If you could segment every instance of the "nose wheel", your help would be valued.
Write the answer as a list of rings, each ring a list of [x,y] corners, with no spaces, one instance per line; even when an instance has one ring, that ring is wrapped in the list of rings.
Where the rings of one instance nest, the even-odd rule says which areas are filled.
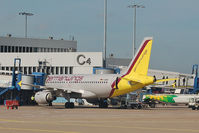
[[[51,102],[47,105],[52,106],[52,102]]]

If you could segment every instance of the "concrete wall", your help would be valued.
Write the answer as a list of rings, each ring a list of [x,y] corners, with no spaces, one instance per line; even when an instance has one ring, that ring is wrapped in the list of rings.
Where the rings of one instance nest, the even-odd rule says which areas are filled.
[[[93,67],[73,67],[73,74],[93,74]]]
[[[93,67],[102,67],[103,64],[102,59],[102,53],[100,52],[63,52],[61,53],[0,53],[0,70],[4,70],[11,71],[14,64],[14,59],[16,58],[20,58],[22,62],[21,65],[22,72],[25,74],[30,74],[33,72],[44,72],[50,74],[91,74],[93,71]]]
[[[100,52],[68,52],[66,53],[5,53],[0,53],[0,66],[13,66],[14,58],[21,58],[22,62],[22,66],[38,66],[38,62],[41,61],[46,61],[47,65],[56,66],[96,66],[102,66],[102,53]]]

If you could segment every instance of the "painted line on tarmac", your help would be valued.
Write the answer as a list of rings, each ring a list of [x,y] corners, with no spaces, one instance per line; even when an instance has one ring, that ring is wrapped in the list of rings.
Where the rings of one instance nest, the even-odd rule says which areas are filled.
[[[0,121],[7,122],[22,123],[25,123],[26,121],[13,120],[7,119],[0,119]]]
[[[42,132],[55,133],[79,133],[77,132],[72,132],[62,131],[54,130],[50,130],[36,129],[22,128],[12,128],[4,127],[0,127],[0,129],[9,130],[22,131],[27,131],[38,132]]]
[[[146,127],[142,126],[144,127],[134,126],[110,126],[106,125],[92,124],[81,124],[65,123],[59,123],[59,121],[52,122],[48,122],[34,121],[22,121],[14,120],[4,119],[0,119],[0,121],[4,121],[14,123],[18,123],[33,124],[33,123],[36,124],[48,124],[57,125],[68,126],[72,126],[91,127],[112,128],[129,129],[135,129],[148,130],[152,130],[169,131],[175,131],[180,132],[178,131],[189,132],[197,132],[199,133],[199,129],[180,129],[170,128],[166,128]],[[70,132],[58,131],[54,130],[59,133],[59,132],[62,133],[68,133]],[[49,131],[51,132],[51,130],[43,130],[46,131],[46,132]]]

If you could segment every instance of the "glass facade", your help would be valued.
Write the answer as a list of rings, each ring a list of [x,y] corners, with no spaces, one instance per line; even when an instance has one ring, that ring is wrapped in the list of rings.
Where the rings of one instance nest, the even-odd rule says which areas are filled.
[[[0,52],[3,53],[9,53],[13,52],[16,53],[14,52],[24,53],[39,52],[76,52],[76,49],[72,48],[48,48],[36,47],[32,47],[16,46],[6,46],[2,45],[1,47],[0,45]]]
[[[45,41],[38,39],[27,40],[27,39],[9,38],[5,38],[3,36],[1,41],[0,48],[0,53],[28,53],[43,52],[41,53],[48,52],[52,53],[55,52],[76,52],[76,42],[61,42],[53,42],[51,41],[49,42],[45,40]],[[28,64],[25,65],[27,66],[21,66],[20,69],[21,70],[23,74],[31,74],[34,72],[42,72],[53,75],[56,74],[72,74],[73,72],[73,68],[70,66],[51,66],[51,64],[42,64],[44,63],[43,61],[40,65],[38,61],[38,64],[34,64],[33,66],[28,66]],[[3,65],[0,64],[0,74],[2,74],[11,75],[13,68],[13,66]],[[73,43],[75,48],[70,48],[73,47]],[[19,70],[19,68],[15,68],[18,70]],[[62,47],[63,45],[63,48],[59,48]],[[41,47],[44,46],[46,47]]]
[[[23,66],[20,68],[22,72],[22,74],[32,74],[34,72],[43,72],[49,75],[60,74],[73,74],[73,67],[65,67],[61,66],[60,68],[60,66],[54,67],[47,67],[43,68],[39,67],[34,67],[28,66],[30,67],[23,67]],[[13,70],[13,67],[7,67],[1,66],[0,69],[0,74],[7,75],[12,75],[11,71]],[[16,70],[19,70],[19,68],[16,68]],[[1,71],[2,70],[4,71]]]

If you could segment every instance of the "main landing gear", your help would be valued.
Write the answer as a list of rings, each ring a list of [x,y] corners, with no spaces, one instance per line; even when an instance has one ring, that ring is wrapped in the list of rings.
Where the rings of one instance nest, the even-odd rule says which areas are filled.
[[[51,102],[47,105],[52,106],[52,102]]]
[[[67,101],[65,104],[65,108],[74,108],[74,103],[72,102],[70,102],[70,96],[71,95],[67,94],[64,96]]]
[[[66,102],[65,104],[65,108],[74,108],[74,103],[72,102]]]
[[[99,102],[99,108],[108,108],[108,106],[107,99],[100,99]]]

